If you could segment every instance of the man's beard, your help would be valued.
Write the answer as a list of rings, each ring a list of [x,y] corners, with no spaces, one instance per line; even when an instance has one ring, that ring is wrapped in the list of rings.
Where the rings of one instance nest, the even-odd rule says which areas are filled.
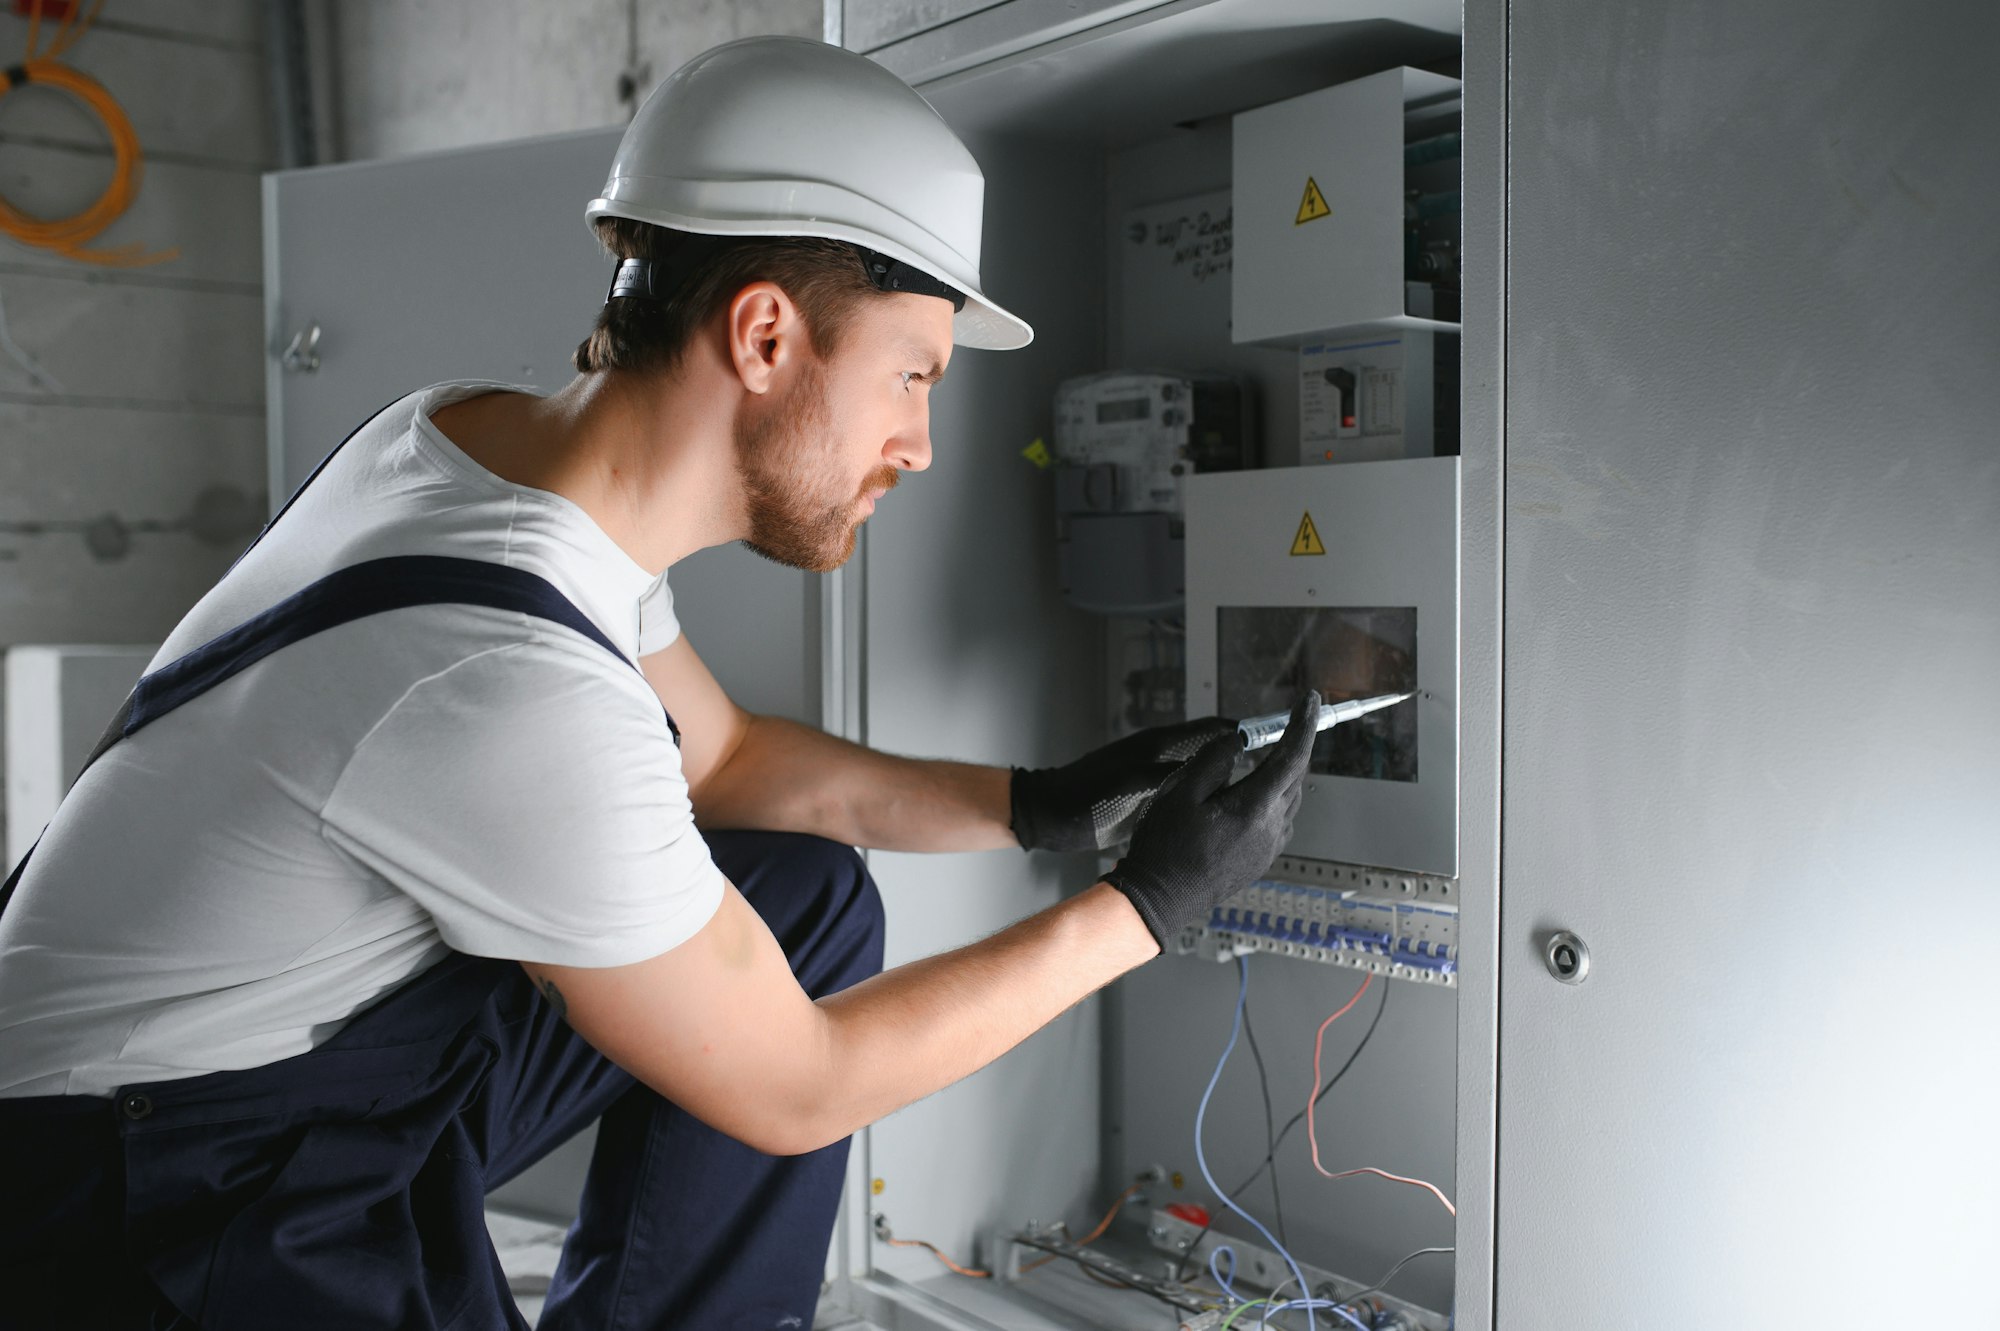
[[[779,564],[809,572],[828,572],[843,565],[854,551],[860,490],[842,494],[837,444],[829,428],[829,410],[823,375],[816,364],[803,367],[788,403],[738,425],[736,436],[736,465],[743,486],[751,529],[743,543],[752,551]],[[895,468],[885,465],[869,476],[863,489],[887,491],[900,479]]]

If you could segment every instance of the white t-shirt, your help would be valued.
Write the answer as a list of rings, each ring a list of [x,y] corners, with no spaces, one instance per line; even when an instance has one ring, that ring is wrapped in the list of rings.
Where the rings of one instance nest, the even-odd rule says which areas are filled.
[[[311,1049],[361,1009],[455,949],[468,954],[587,967],[625,965],[675,948],[711,919],[724,884],[694,823],[678,752],[659,700],[637,670],[579,633],[529,615],[442,604],[383,612],[292,644],[122,741],[84,775],[58,811],[0,923],[0,1096],[115,1093],[118,1086],[263,1065]],[[155,670],[337,569],[387,555],[444,554],[515,566],[548,579],[630,658],[662,649],[679,635],[665,578],[648,574],[569,500],[498,479],[456,448],[427,418],[441,406],[503,385],[450,383],[403,398],[354,436],[269,533],[182,621],[153,663]]]

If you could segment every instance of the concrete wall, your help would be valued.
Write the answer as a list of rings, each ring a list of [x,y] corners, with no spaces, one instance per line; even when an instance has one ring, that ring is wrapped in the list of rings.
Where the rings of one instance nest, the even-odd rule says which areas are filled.
[[[100,268],[0,238],[0,490],[0,643],[157,642],[227,566],[266,510],[259,174],[277,164],[259,0],[115,0],[67,60],[107,86],[131,116],[146,158],[135,205],[101,240],[180,250],[177,258],[143,268]],[[819,0],[587,0],[560,6],[537,0],[441,0],[414,6],[386,0],[309,0],[307,8],[326,118],[319,140],[328,156],[351,159],[427,151],[622,122],[646,90],[689,57],[723,40],[760,33],[821,34]],[[110,178],[112,155],[102,128],[64,94],[31,86],[8,93],[0,117],[0,195],[33,215],[66,216],[90,204]],[[0,15],[0,64],[25,52],[27,21]]]
[[[0,350],[0,644],[157,642],[225,568],[253,532],[264,508],[262,325],[258,176],[272,161],[257,0],[117,0],[64,60],[104,84],[127,110],[146,156],[137,202],[98,242],[180,250],[174,259],[141,269],[97,267],[0,237],[0,306],[12,349]],[[96,120],[65,94],[31,85],[8,93],[0,110],[0,196],[31,214],[66,217],[89,205],[111,178],[112,152]],[[25,51],[28,23],[9,14],[0,18],[0,56],[11,65]]]
[[[541,0],[440,0],[416,6],[392,0],[344,0],[330,7],[340,155],[348,159],[374,158],[616,124],[626,120],[644,92],[700,50],[738,37],[774,33],[818,37],[823,33],[820,0],[582,0],[556,6]]]

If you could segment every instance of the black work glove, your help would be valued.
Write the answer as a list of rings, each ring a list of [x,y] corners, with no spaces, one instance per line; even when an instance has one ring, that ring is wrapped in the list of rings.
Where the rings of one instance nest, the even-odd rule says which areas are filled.
[[[1136,827],[1129,852],[1104,878],[1128,897],[1163,950],[1187,927],[1207,921],[1213,908],[1266,872],[1290,839],[1316,732],[1320,696],[1313,691],[1295,707],[1283,738],[1269,750],[1260,767],[1233,785],[1228,784],[1232,766],[1242,747],[1234,734],[1214,739],[1160,788]]]
[[[1222,718],[1205,718],[1180,724],[1150,728],[1110,743],[1061,768],[1013,769],[1010,785],[1010,826],[1024,848],[1060,851],[1102,850],[1127,840],[1145,805],[1164,782],[1211,739],[1237,733],[1237,722]]]

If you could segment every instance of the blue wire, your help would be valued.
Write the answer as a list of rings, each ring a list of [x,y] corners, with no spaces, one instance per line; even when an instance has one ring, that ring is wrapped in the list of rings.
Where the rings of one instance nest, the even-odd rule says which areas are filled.
[[[1233,1288],[1233,1277],[1237,1269],[1234,1249],[1225,1244],[1218,1244],[1211,1252],[1208,1262],[1208,1269],[1211,1276],[1226,1295],[1231,1299],[1239,1302],[1243,1301]],[[1222,1275],[1217,1266],[1218,1257],[1226,1253],[1230,1258],[1230,1276],[1226,1278]]]
[[[1317,1299],[1293,1300],[1263,1309],[1259,1321],[1260,1326],[1268,1325],[1268,1318],[1294,1308],[1306,1308],[1310,1319],[1312,1308],[1324,1308],[1344,1319],[1359,1331],[1370,1331],[1369,1327],[1340,1305],[1330,1301]]]
[[[1196,1119],[1194,1144],[1197,1163],[1204,1180],[1222,1203],[1249,1223],[1284,1260],[1303,1294],[1311,1289],[1297,1263],[1275,1236],[1220,1188],[1208,1166],[1203,1145],[1203,1129],[1207,1110],[1224,1069],[1240,1037],[1248,983],[1247,956],[1238,954],[1239,988],[1230,1035],[1200,1101]],[[1318,1331],[1313,1313],[1313,1306],[1322,1300],[1301,1300],[1307,1311],[1309,1331]],[[1232,1277],[1234,1255],[1232,1251]]]

